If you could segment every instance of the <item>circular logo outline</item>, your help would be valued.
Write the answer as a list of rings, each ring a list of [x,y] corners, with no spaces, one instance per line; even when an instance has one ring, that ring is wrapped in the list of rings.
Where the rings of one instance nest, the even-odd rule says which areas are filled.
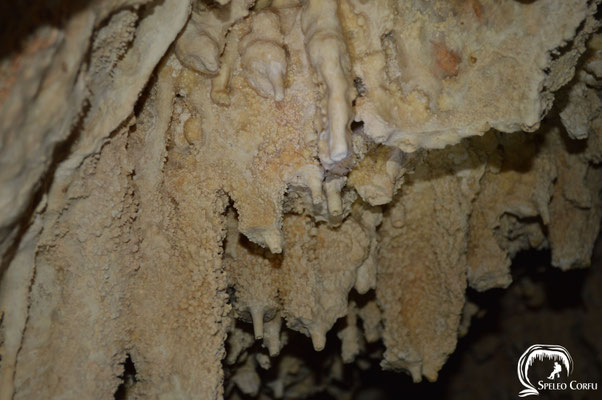
[[[519,397],[524,397],[532,395],[539,395],[539,391],[535,387],[530,381],[528,374],[529,369],[536,359],[541,360],[547,358],[556,361],[560,361],[565,368],[568,377],[573,372],[573,360],[569,352],[562,346],[558,345],[538,344],[534,344],[527,349],[521,356],[517,364],[517,374],[520,382],[525,388],[527,388],[518,393]]]

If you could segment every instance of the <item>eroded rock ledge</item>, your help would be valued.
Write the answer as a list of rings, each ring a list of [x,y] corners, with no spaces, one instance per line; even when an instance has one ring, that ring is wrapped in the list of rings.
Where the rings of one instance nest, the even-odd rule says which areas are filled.
[[[110,398],[116,391],[126,356],[136,365],[137,382],[127,390],[132,398],[218,398],[224,395],[224,362],[232,374],[227,387],[229,395],[266,393],[287,398],[286,388],[303,368],[298,360],[281,356],[273,367],[282,372],[274,382],[261,382],[256,369],[269,367],[287,345],[286,328],[306,335],[319,352],[336,321],[343,362],[352,363],[372,343],[383,341],[382,368],[408,371],[414,380],[434,380],[475,311],[464,302],[467,285],[479,291],[510,285],[510,259],[523,249],[551,249],[553,266],[563,269],[588,267],[600,225],[602,177],[602,124],[600,93],[602,78],[602,37],[596,33],[598,1],[462,1],[262,0],[182,1],[115,0],[33,5],[17,17],[43,19],[19,38],[12,37],[9,20],[0,34],[0,257],[0,399],[59,398]],[[240,327],[253,323],[253,334]]]

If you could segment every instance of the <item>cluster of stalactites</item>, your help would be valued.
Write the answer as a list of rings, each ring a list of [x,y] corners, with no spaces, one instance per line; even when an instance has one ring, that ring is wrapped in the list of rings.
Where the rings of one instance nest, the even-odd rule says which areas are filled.
[[[234,31],[228,32],[232,25],[248,14],[252,3],[248,0],[220,1],[221,7],[195,7],[189,22],[176,44],[176,54],[183,65],[201,73],[213,76],[212,99],[218,104],[229,105],[228,86],[233,65],[238,57],[247,82],[260,96],[279,102],[283,100],[286,94],[285,82],[288,65],[281,23],[278,13],[279,8],[301,7],[301,23],[308,58],[318,82],[326,87],[326,93],[321,105],[324,123],[320,131],[319,155],[323,166],[328,170],[351,155],[350,130],[349,126],[353,118],[351,66],[337,10],[337,0],[320,0],[258,1],[253,8],[251,29],[241,37]]]

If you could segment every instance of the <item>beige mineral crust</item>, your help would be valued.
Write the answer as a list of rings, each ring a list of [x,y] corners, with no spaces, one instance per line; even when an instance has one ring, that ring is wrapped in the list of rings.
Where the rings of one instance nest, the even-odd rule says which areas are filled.
[[[16,8],[13,18],[30,21],[18,39],[0,27],[0,140],[0,400],[113,398],[128,357],[136,367],[136,381],[127,388],[129,398],[177,399],[258,396],[303,398],[324,390],[343,396],[330,379],[318,382],[306,359],[289,350],[302,338],[317,352],[341,342],[340,356],[327,358],[321,372],[334,381],[343,374],[343,363],[365,364],[365,357],[379,358],[383,368],[408,372],[414,381],[435,380],[476,310],[465,302],[467,287],[482,291],[511,284],[511,258],[524,249],[550,249],[553,265],[564,270],[589,266],[602,215],[602,102],[602,41],[596,16],[599,1],[436,0],[273,0],[187,1],[114,0],[67,3],[57,10]],[[381,353],[370,350],[379,342],[385,346]]]

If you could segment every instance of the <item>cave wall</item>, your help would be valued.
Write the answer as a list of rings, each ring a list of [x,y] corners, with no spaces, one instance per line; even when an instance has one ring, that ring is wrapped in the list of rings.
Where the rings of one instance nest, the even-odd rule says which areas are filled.
[[[219,398],[236,390],[253,396],[265,389],[257,372],[285,350],[292,331],[305,336],[321,352],[332,329],[342,341],[341,362],[352,363],[374,343],[383,342],[382,368],[408,372],[415,381],[435,379],[455,346],[470,309],[464,295],[468,287],[482,291],[511,284],[510,261],[522,249],[551,249],[551,265],[563,270],[588,267],[600,225],[602,177],[602,121],[599,96],[602,50],[596,1],[403,1],[318,0],[140,1],[37,2],[2,14],[0,84],[0,398],[111,398],[119,385],[126,357],[135,364],[137,381],[127,392],[134,398]],[[303,382],[288,375],[302,367],[292,358],[273,367],[282,372],[270,389],[286,397],[285,382]],[[258,343],[266,348],[261,357],[250,357],[247,350]],[[32,21],[18,31],[8,17]],[[224,387],[224,368],[231,375]]]

